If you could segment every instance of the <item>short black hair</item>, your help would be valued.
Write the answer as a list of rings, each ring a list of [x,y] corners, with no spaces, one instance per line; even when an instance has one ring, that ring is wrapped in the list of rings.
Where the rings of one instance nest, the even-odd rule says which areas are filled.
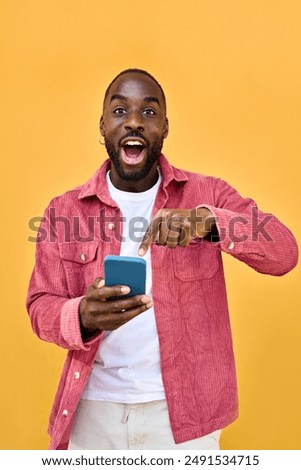
[[[104,104],[109,92],[112,85],[119,77],[125,74],[130,73],[140,73],[145,75],[152,79],[160,89],[162,94],[165,108],[166,110],[166,99],[165,94],[162,87],[158,81],[148,72],[142,69],[136,68],[131,68],[124,70],[117,75],[111,82],[107,88],[104,97],[103,105]]]

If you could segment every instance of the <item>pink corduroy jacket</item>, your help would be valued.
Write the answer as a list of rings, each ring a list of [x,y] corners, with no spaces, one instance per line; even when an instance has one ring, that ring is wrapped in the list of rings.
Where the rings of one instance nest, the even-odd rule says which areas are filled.
[[[193,240],[189,246],[172,249],[152,244],[151,251],[154,307],[159,339],[162,375],[170,417],[170,423],[176,444],[199,437],[231,424],[238,416],[237,384],[221,252],[225,252],[246,263],[260,273],[281,276],[295,267],[298,256],[297,245],[291,232],[272,215],[260,212],[253,200],[241,197],[230,185],[220,179],[173,168],[162,154],[159,162],[163,179],[157,194],[153,213],[162,208],[186,208],[207,207],[215,215],[219,238],[213,241]],[[41,223],[36,250],[36,261],[28,291],[27,306],[34,332],[43,340],[54,343],[68,350],[67,356],[50,417],[49,430],[51,437],[50,449],[67,449],[72,421],[102,339],[101,331],[84,344],[81,337],[78,310],[80,302],[88,287],[96,277],[103,276],[103,259],[107,254],[120,254],[122,227],[120,210],[109,195],[105,177],[111,163],[107,159],[96,173],[87,183],[52,200]]]

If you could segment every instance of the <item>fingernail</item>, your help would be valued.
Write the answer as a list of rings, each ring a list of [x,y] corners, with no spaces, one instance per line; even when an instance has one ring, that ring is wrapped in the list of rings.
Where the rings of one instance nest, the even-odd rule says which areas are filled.
[[[138,252],[139,257],[140,256],[143,256],[145,252],[146,251],[142,248],[140,248]]]
[[[122,286],[124,287],[120,287],[122,288],[120,289],[122,293],[129,293],[130,292],[130,288],[127,286]]]
[[[101,281],[100,280],[97,287],[99,288],[104,286],[105,284],[105,282],[103,278]]]
[[[152,306],[154,305],[152,301],[145,306],[148,308],[154,307]]]
[[[150,298],[147,296],[145,296],[141,298],[142,303],[146,303],[150,302]]]

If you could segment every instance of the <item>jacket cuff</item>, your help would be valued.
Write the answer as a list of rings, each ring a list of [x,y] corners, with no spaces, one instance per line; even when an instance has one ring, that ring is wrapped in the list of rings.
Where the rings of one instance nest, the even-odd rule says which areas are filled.
[[[203,204],[197,207],[203,207],[208,209],[214,216],[219,238],[218,240],[212,240],[216,246],[224,252],[234,255],[246,252],[248,251],[248,241],[250,235],[246,226],[246,219],[233,212],[226,209],[221,209],[207,204]]]
[[[79,314],[79,307],[80,303],[84,296],[80,296],[69,300],[65,302],[62,308],[61,313],[61,329],[62,335],[65,340],[69,345],[71,349],[82,350],[88,351],[91,345],[98,340],[101,334],[101,330],[94,335],[88,341],[84,342],[81,335],[80,323]]]

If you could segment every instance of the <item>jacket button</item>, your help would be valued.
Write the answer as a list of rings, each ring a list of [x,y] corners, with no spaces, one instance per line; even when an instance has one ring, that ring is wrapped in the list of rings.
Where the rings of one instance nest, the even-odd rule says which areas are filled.
[[[234,248],[234,242],[230,242],[228,245],[228,249],[231,250]]]
[[[109,223],[108,226],[109,229],[112,230],[113,230],[115,226],[114,223]]]
[[[81,260],[84,261],[86,260],[86,257],[84,253],[83,252],[80,256]]]
[[[74,378],[77,379],[81,378],[80,377],[80,372],[76,371],[74,374]]]
[[[68,415],[68,410],[66,409],[64,409],[62,413],[63,416],[67,417]]]

